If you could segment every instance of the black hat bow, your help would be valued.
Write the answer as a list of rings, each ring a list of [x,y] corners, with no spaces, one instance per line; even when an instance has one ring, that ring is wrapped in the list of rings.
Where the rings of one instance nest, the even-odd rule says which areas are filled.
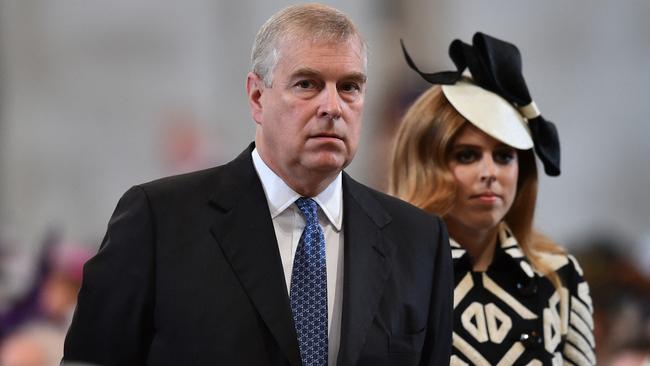
[[[515,45],[490,36],[478,31],[473,37],[472,46],[457,39],[452,42],[449,49],[449,54],[457,69],[456,71],[446,71],[434,73],[425,73],[419,70],[406,50],[403,41],[401,41],[402,50],[409,66],[430,83],[451,85],[460,80],[465,69],[469,69],[474,83],[483,88],[499,95],[515,106],[527,120],[530,129],[535,151],[542,162],[546,173],[550,176],[560,176],[560,148],[557,130],[553,123],[544,119],[537,108],[531,97],[522,74],[522,65],[520,52]]]

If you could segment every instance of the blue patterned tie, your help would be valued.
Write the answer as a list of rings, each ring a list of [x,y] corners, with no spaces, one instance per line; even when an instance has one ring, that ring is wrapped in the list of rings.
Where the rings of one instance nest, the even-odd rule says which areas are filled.
[[[317,215],[318,205],[313,199],[302,197],[295,201],[306,221],[306,225],[300,239],[294,259],[290,292],[290,300],[303,366],[326,366],[328,357],[328,329],[327,288],[325,243],[323,231],[319,224]]]

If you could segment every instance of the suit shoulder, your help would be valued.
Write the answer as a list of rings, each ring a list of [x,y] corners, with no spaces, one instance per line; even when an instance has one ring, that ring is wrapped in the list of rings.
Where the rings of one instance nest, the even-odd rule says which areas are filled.
[[[126,196],[135,192],[140,192],[153,207],[165,208],[184,207],[209,201],[222,181],[229,175],[225,172],[224,165],[178,175],[160,178],[155,180],[133,186],[125,195]]]
[[[427,212],[405,201],[374,189],[353,180],[354,179],[349,179],[351,188],[353,187],[359,191],[364,193],[369,197],[373,199],[395,220],[409,222],[413,224],[422,223],[430,225],[432,221],[437,221],[436,224],[440,224],[441,220],[437,215]]]
[[[253,167],[251,153],[253,146],[252,144],[234,159],[227,163],[222,165],[189,173],[171,176],[151,181],[137,186],[142,189],[150,196],[155,196],[162,195],[166,197],[173,196],[183,196],[196,197],[210,195],[221,189],[231,189],[234,187],[240,187],[244,183],[253,181],[256,174]]]
[[[206,184],[206,181],[218,179],[219,175],[224,166],[218,166],[202,170],[176,175],[159,178],[145,183],[136,185],[148,193],[160,193],[191,189],[194,189],[198,186]]]
[[[427,212],[405,201],[390,195],[375,190],[369,187],[372,193],[378,201],[379,201],[384,205],[387,210],[403,213],[404,214],[413,215],[431,218],[432,217],[437,219],[438,216]]]

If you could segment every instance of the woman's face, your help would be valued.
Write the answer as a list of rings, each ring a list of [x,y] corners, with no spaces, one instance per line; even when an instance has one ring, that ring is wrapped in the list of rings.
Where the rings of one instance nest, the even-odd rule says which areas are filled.
[[[462,128],[452,144],[449,166],[457,184],[457,193],[455,202],[446,219],[469,230],[487,230],[495,228],[502,220],[512,205],[516,194],[518,174],[518,157],[516,149],[502,143],[486,134],[467,122]]]

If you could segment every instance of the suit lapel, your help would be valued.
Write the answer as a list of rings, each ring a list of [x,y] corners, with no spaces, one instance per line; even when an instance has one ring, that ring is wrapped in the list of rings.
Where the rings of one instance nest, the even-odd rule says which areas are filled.
[[[382,295],[385,283],[390,273],[390,257],[392,250],[392,244],[382,234],[381,229],[390,222],[391,218],[388,214],[369,193],[367,189],[344,174],[343,184],[344,204],[344,280],[341,334],[341,340],[338,361],[338,365],[354,365],[358,358],[369,328],[372,322]]]
[[[251,155],[252,145],[236,159],[224,167],[216,194],[211,201],[219,212],[218,217],[211,231],[258,312],[292,366],[300,366],[299,348],[295,331],[277,242],[264,192],[253,166]]]

